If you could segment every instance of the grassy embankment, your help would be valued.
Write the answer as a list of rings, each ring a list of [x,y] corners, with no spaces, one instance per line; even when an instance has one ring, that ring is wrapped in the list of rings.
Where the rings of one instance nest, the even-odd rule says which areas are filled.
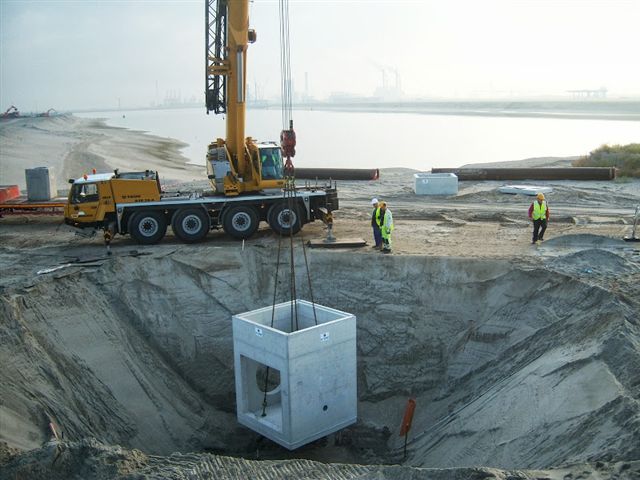
[[[593,151],[587,156],[582,157],[573,162],[573,166],[580,167],[616,167],[618,170],[618,176],[625,177],[640,177],[640,142],[626,145],[604,145]]]

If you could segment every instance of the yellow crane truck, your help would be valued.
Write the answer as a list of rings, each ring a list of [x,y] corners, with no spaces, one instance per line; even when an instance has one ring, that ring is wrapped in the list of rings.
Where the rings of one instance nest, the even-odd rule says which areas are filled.
[[[293,170],[290,158],[295,154],[295,135],[292,124],[281,132],[281,143],[259,143],[245,136],[246,64],[248,44],[257,40],[255,31],[249,28],[248,0],[205,0],[207,5],[205,23],[206,49],[206,111],[226,115],[226,139],[219,138],[209,145],[206,162],[207,173],[213,188],[209,194],[166,194],[162,192],[158,172],[148,170],[143,172],[118,172],[93,174],[70,180],[71,188],[65,210],[65,222],[72,227],[102,229],[107,243],[117,234],[130,235],[140,244],[154,244],[162,239],[170,225],[175,235],[184,242],[201,241],[211,229],[220,228],[233,237],[245,240],[255,233],[261,221],[265,221],[278,234],[295,234],[307,223],[318,219],[326,221],[331,219],[331,212],[338,209],[338,199],[335,185],[296,188],[293,195],[285,195],[284,185],[292,183]]]
[[[246,239],[255,233],[261,221],[266,221],[273,230],[281,235],[297,233],[306,223],[325,218],[327,212],[338,209],[338,201],[335,189],[325,188],[298,190],[292,200],[283,197],[282,193],[259,192],[234,196],[226,196],[222,194],[162,194],[158,173],[153,171],[120,173],[116,172],[94,174],[73,180],[65,210],[65,222],[73,227],[103,229],[106,241],[110,241],[115,234],[130,235],[140,244],[155,244],[163,238],[169,225],[180,240],[190,243],[202,240],[211,229],[223,228],[226,233],[238,239]],[[279,155],[280,147],[272,146],[272,155]]]

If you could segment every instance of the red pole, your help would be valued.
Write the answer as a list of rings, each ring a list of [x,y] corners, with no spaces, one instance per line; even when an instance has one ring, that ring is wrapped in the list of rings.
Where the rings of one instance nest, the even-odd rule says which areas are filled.
[[[414,398],[409,398],[407,404],[403,418],[401,426],[399,435],[405,437],[404,446],[404,458],[406,458],[406,452],[408,436],[409,431],[411,427],[413,417],[416,406],[416,402]]]

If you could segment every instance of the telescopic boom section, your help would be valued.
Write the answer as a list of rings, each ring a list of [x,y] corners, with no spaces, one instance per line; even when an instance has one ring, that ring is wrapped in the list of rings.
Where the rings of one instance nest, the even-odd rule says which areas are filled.
[[[206,96],[207,112],[226,113],[226,137],[210,144],[207,156],[207,167],[209,176],[216,191],[229,195],[235,195],[283,186],[281,152],[274,152],[274,145],[265,146],[256,144],[251,138],[245,138],[247,55],[248,44],[256,41],[256,32],[249,28],[249,0],[206,0]]]
[[[247,0],[233,0],[228,2],[228,20],[227,43],[229,67],[227,90],[227,106],[226,129],[227,135],[226,144],[231,154],[239,158],[244,155],[245,134],[246,61],[249,36],[249,13]],[[239,170],[243,169],[242,162],[238,162]],[[246,172],[238,171],[239,176],[244,176]]]

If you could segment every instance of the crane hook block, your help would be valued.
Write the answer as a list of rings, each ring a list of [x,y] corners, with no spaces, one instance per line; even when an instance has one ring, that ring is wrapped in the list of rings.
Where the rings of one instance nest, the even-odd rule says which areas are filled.
[[[407,403],[404,415],[401,426],[399,436],[406,436],[410,430],[415,409],[416,405],[416,399],[410,398]]]
[[[295,157],[296,136],[295,132],[292,127],[290,129],[282,131],[280,137],[281,146],[283,153],[284,157]]]

